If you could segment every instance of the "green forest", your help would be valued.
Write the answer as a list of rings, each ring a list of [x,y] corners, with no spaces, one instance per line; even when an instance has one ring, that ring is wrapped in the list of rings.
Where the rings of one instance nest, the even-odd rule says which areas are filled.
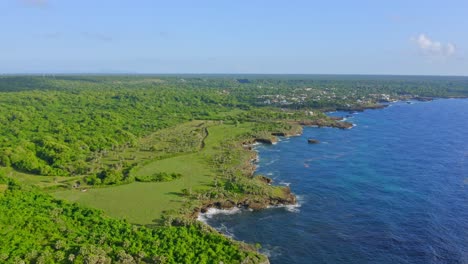
[[[226,263],[256,263],[264,261],[264,257],[256,253],[246,245],[235,242],[201,225],[173,226],[154,227],[150,228],[133,225],[125,221],[110,218],[103,215],[101,211],[85,208],[56,199],[33,188],[19,185],[12,181],[1,177],[0,186],[8,186],[8,189],[0,191],[0,231],[2,236],[0,240],[0,263],[109,263],[113,262],[118,263],[218,263],[222,260]]]
[[[248,200],[251,207],[264,208],[268,203],[290,201],[290,189],[269,185],[268,178],[253,175],[255,152],[248,146],[254,142],[274,142],[276,135],[294,135],[300,133],[302,124],[339,127],[344,123],[326,116],[324,112],[337,110],[360,111],[398,100],[431,100],[435,98],[449,98],[468,97],[468,78],[460,77],[286,75],[112,75],[60,75],[32,76],[0,76],[0,263],[263,263],[267,258],[258,253],[256,247],[233,241],[192,218],[206,204],[241,204]],[[110,199],[105,203],[95,198]]]
[[[414,96],[446,97],[451,96],[467,96],[467,80],[463,79],[377,80],[368,79],[360,80],[256,79],[214,78],[210,79],[198,78],[189,79],[172,77],[160,78],[141,77],[85,76],[61,76],[57,77],[0,77],[0,165],[14,168],[19,171],[41,175],[78,175],[91,174],[98,175],[102,178],[115,177],[126,178],[109,168],[100,168],[96,171],[89,167],[89,162],[96,154],[104,151],[135,146],[137,139],[152,132],[191,120],[218,120],[226,118],[223,114],[235,109],[247,109],[266,106],[260,104],[264,98],[277,97],[281,107],[297,109],[307,108],[330,109],[351,108],[357,101],[375,103],[374,95],[384,93],[396,98]]]

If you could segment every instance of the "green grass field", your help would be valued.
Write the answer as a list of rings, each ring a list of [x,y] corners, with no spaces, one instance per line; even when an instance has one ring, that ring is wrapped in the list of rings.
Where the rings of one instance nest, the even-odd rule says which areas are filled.
[[[79,181],[83,176],[68,177],[58,176],[41,176],[24,173],[5,168],[0,168],[0,172],[4,173],[5,176],[10,177],[21,183],[28,185],[34,185],[41,188],[45,189],[55,187],[59,187],[61,186],[67,188],[72,185],[75,181]]]
[[[217,146],[228,137],[232,137],[251,130],[252,125],[247,123],[236,126],[211,122],[206,122],[208,135],[205,139],[204,148],[195,153],[179,154],[174,157],[152,161],[140,167],[131,174],[135,176],[151,174],[157,172],[179,173],[184,175],[179,179],[168,182],[141,183],[137,182],[124,185],[102,188],[93,188],[86,191],[73,189],[52,193],[55,197],[101,209],[109,215],[115,217],[123,218],[133,223],[142,224],[153,224],[155,219],[159,219],[165,210],[176,210],[182,207],[185,198],[181,194],[182,189],[190,189],[194,190],[208,188],[212,182],[215,174],[208,161],[207,156],[215,154]],[[182,131],[186,133],[188,127],[198,127],[201,122],[191,122],[171,132]]]
[[[151,183],[142,183],[136,182],[129,184],[104,188],[89,189],[85,192],[78,190],[74,190],[60,191],[53,194],[55,197],[67,200],[103,210],[107,214],[111,216],[126,219],[131,223],[142,224],[152,224],[155,220],[159,219],[164,210],[180,208],[183,200],[179,193],[186,185],[186,179],[182,178],[171,182]]]

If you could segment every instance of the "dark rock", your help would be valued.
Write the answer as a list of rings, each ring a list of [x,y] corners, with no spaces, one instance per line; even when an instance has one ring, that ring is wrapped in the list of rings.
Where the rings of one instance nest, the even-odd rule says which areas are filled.
[[[309,144],[318,144],[319,142],[319,140],[314,139],[310,138],[307,140]]]
[[[270,144],[270,145],[277,142],[278,141],[276,137],[271,137],[273,138],[256,138],[255,141],[259,143]]]
[[[333,127],[343,129],[348,129],[353,127],[353,124],[348,122],[336,122],[331,126]]]
[[[412,99],[423,102],[431,101],[434,99],[430,97],[426,97],[418,96],[420,97],[415,97]]]
[[[280,136],[284,137],[288,135],[287,134],[283,132],[273,132],[272,135],[275,136]]]
[[[272,179],[262,175],[256,177],[258,178],[258,179],[267,184],[271,184],[273,181]]]
[[[257,210],[265,209],[267,206],[267,204],[263,202],[257,201],[253,201],[248,204],[248,208],[249,208],[256,211]]]
[[[223,201],[219,204],[219,208],[224,209],[228,209],[232,208],[236,206],[236,203],[230,200],[225,200],[227,201]]]

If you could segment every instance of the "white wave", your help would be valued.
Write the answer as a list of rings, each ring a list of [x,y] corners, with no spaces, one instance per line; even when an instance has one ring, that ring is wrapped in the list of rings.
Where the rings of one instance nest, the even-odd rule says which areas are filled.
[[[281,150],[277,149],[266,149],[261,151],[265,152],[281,152]]]
[[[288,211],[294,213],[299,213],[300,211],[300,209],[297,209],[301,206],[299,205],[286,205],[285,208]]]
[[[280,181],[279,184],[282,185],[286,186],[290,186],[291,183],[282,181]]]
[[[258,221],[262,221],[267,220],[272,218],[272,215],[267,215],[269,216],[259,218]]]
[[[304,197],[299,195],[296,195],[296,200],[297,198],[296,204],[292,205],[286,205],[285,207],[287,211],[295,213],[299,213],[300,211],[299,207],[300,208],[304,202]]]
[[[273,172],[269,172],[265,174],[268,176],[272,176],[273,174]]]
[[[209,219],[214,218],[212,217],[219,214],[226,215],[231,215],[236,214],[241,212],[241,209],[236,207],[235,207],[231,209],[224,209],[210,208],[204,213],[200,213],[197,218],[197,220],[205,223],[206,225],[208,220]]]
[[[271,165],[276,162],[278,161],[278,159],[274,159],[270,161],[265,164],[267,166]]]
[[[282,255],[281,250],[281,248],[277,246],[273,246],[266,244],[268,245],[263,245],[263,246],[260,250],[261,253],[265,255],[269,258],[276,257]]]
[[[214,228],[217,230],[222,233],[226,236],[231,238],[234,239],[234,237],[235,237],[233,232],[234,232],[231,228],[231,230],[223,224],[220,224],[222,225],[218,228]]]

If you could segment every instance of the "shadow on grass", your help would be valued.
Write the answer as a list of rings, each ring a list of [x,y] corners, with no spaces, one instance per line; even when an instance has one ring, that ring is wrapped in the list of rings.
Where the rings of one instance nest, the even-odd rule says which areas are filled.
[[[184,194],[180,192],[168,192],[164,194],[179,196],[177,197],[184,197]]]
[[[164,226],[165,222],[163,218],[161,217],[162,218],[152,220],[152,223],[150,224],[140,225],[148,228],[158,228]]]

